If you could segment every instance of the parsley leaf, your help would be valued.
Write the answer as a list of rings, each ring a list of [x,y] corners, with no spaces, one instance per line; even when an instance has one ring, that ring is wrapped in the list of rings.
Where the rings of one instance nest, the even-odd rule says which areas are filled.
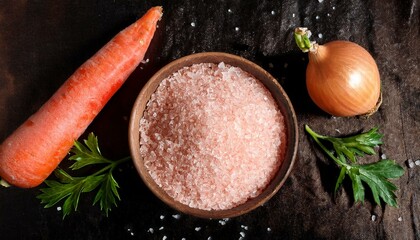
[[[392,160],[386,159],[374,163],[366,164],[357,164],[357,156],[363,157],[365,154],[374,155],[375,153],[374,147],[383,143],[381,139],[383,135],[378,133],[378,128],[374,128],[367,132],[350,137],[338,138],[320,135],[312,130],[309,126],[305,125],[305,129],[326,154],[341,168],[339,176],[336,183],[334,192],[336,193],[347,174],[352,181],[353,195],[355,202],[363,202],[365,195],[365,186],[367,185],[371,190],[374,199],[377,204],[381,206],[381,199],[387,204],[396,208],[397,204],[395,192],[397,188],[394,184],[388,181],[388,179],[397,178],[401,177],[404,173],[404,169]],[[335,150],[330,150],[321,142],[330,142]]]
[[[58,168],[53,172],[58,180],[46,180],[45,183],[48,187],[40,189],[41,193],[37,197],[46,208],[52,207],[64,199],[63,208],[63,218],[68,215],[73,211],[77,211],[78,206],[81,193],[91,192],[98,188],[93,204],[94,205],[99,202],[100,208],[107,216],[112,207],[117,205],[117,200],[121,200],[117,190],[119,186],[112,174],[115,167],[124,162],[128,161],[130,157],[124,158],[117,161],[113,161],[103,157],[100,151],[97,138],[92,132],[83,143],[75,141],[74,146],[70,152],[74,154],[68,158],[74,162],[70,167],[71,170],[77,170],[89,165],[100,165],[104,166],[91,175],[83,177],[73,177],[62,169]]]

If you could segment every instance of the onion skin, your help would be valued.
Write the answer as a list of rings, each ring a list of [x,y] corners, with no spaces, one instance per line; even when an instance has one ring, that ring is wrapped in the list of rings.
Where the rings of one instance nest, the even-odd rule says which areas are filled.
[[[341,117],[348,117],[360,115],[372,115],[380,105],[381,86],[379,70],[374,59],[364,48],[357,44],[349,41],[332,41],[323,45],[319,45],[313,42],[308,43],[308,40],[302,50],[309,53],[309,61],[306,72],[306,84],[309,95],[316,105],[324,111],[334,116]],[[299,31],[303,30],[307,41],[307,29],[303,28],[299,29]]]
[[[313,101],[324,111],[334,116],[344,117],[368,114],[374,110],[380,96],[380,75],[375,61],[371,55],[362,47],[352,42],[346,41],[333,41],[323,45],[319,45],[315,51],[309,52],[309,62],[306,73],[306,81],[308,93]]]

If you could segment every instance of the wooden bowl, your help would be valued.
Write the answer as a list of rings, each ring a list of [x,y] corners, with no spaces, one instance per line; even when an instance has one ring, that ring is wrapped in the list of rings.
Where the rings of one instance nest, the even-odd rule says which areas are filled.
[[[157,72],[147,83],[141,91],[133,107],[130,119],[129,130],[129,142],[131,154],[136,168],[144,182],[157,197],[170,206],[184,213],[203,218],[228,218],[238,216],[253,210],[267,201],[279,190],[286,180],[292,169],[296,156],[298,144],[298,133],[296,116],[292,105],[288,97],[282,88],[274,78],[267,72],[257,65],[241,57],[225,53],[213,52],[205,52],[191,55],[181,58],[170,63]],[[193,208],[176,201],[157,185],[150,175],[140,154],[140,144],[139,123],[150,97],[154,93],[161,81],[176,71],[184,67],[199,63],[213,63],[217,64],[221,62],[237,67],[253,75],[256,79],[260,80],[271,93],[277,103],[279,108],[283,115],[285,120],[287,141],[285,157],[277,173],[263,192],[259,195],[236,207],[225,210],[204,210]]]

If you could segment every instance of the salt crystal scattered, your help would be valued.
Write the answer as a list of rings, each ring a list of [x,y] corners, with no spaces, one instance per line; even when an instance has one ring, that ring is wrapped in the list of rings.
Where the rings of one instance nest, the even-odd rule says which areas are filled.
[[[275,15],[275,11],[274,10],[270,12],[272,13],[270,14]]]
[[[239,31],[239,27],[235,27],[235,31]]]
[[[335,129],[336,132],[340,133],[342,132],[338,129]]]
[[[195,22],[191,22],[191,26],[194,27],[196,26]]]
[[[319,33],[318,36],[319,38],[323,38],[323,34],[321,33]]]
[[[197,231],[197,232],[201,230],[201,227],[195,227],[195,231]]]
[[[248,230],[248,226],[242,225],[241,224],[241,228],[245,229],[243,230]]]
[[[419,159],[415,161],[415,165],[420,166],[420,159]]]
[[[57,211],[61,211],[62,209],[62,207],[58,206],[57,209]]]
[[[295,13],[293,13],[292,15],[293,19],[295,17]]]
[[[271,228],[268,227],[267,230],[269,232],[271,232]]]
[[[404,219],[401,217],[399,217],[398,220],[400,222]]]
[[[160,215],[160,219],[162,220],[166,217],[164,215]]]
[[[162,81],[148,103],[140,124],[140,153],[151,176],[165,192],[176,200],[191,207],[207,210],[216,209],[229,209],[259,195],[268,184],[280,166],[284,152],[283,147],[286,141],[284,120],[273,97],[265,87],[251,75],[238,68],[226,64],[221,68],[221,64],[203,63],[181,69]],[[156,139],[156,133],[166,141]]]
[[[240,232],[241,237],[245,237],[245,233],[244,232]]]
[[[166,240],[167,238],[167,236],[165,234],[162,239],[162,240]]]
[[[327,16],[330,17],[332,15],[329,13],[327,13]]]
[[[376,215],[372,215],[371,217],[371,221],[376,221],[377,217]]]
[[[133,236],[134,236],[134,232],[130,232],[130,235]]]
[[[219,224],[223,226],[224,225],[226,224],[226,221],[222,220],[219,220]]]
[[[382,154],[381,157],[381,159],[386,159],[387,158],[386,154]]]
[[[152,228],[150,228],[146,231],[152,234],[154,233],[154,229]]]
[[[226,10],[229,12],[227,13],[232,13],[232,10],[230,9]]]
[[[318,20],[320,17],[318,15],[314,18]]]
[[[319,3],[322,3],[324,1],[322,0],[318,0]]]
[[[179,214],[172,215],[173,218],[178,220],[179,218],[180,220],[181,216],[180,214]]]
[[[159,231],[163,230],[164,228],[162,225],[159,229]]]
[[[212,240],[212,237],[210,236],[206,239],[208,240]]]
[[[334,6],[331,8],[334,10],[337,8]]]
[[[407,162],[407,164],[409,168],[413,168],[415,165],[415,164],[412,159],[408,159]]]

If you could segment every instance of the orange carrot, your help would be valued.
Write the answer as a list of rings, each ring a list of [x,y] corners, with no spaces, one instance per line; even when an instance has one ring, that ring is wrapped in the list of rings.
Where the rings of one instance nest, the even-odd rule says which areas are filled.
[[[153,7],[143,17],[119,33],[94,55],[81,66],[75,72],[39,110],[31,116],[0,145],[0,177],[9,183],[18,187],[27,188],[34,187],[42,183],[52,172],[65,157],[73,145],[75,140],[82,134],[112,96],[121,86],[142,60],[153,37],[158,22],[162,15],[162,7]]]

